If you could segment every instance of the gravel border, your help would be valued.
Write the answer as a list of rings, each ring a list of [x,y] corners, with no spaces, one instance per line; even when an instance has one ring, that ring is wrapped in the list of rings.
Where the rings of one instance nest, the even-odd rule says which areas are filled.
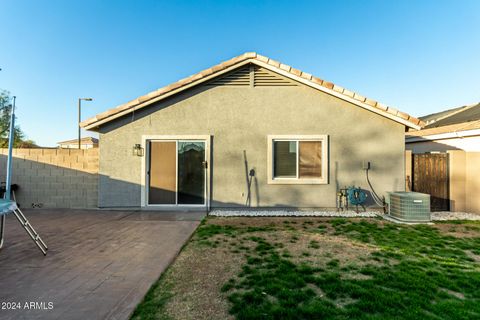
[[[361,211],[358,213],[352,210],[344,211],[319,211],[313,210],[309,211],[297,210],[238,210],[218,209],[214,209],[208,214],[212,216],[227,217],[233,217],[248,216],[255,217],[260,216],[264,217],[285,216],[291,217],[295,216],[302,217],[307,217],[311,216],[320,217],[348,217],[352,218],[355,217],[372,218],[377,216],[380,212],[372,211],[367,211],[365,212]]]
[[[322,210],[324,211],[316,210],[248,210],[214,209],[208,213],[212,216],[225,217],[285,217],[338,217],[353,218],[357,217],[364,218],[373,218],[379,216],[383,216],[383,212],[370,210],[365,212],[361,211],[358,213],[352,210],[344,211]],[[480,214],[461,212],[432,212],[431,217],[432,221],[468,220],[476,221],[480,221]]]
[[[442,212],[433,212],[431,213],[431,217],[432,221],[440,221],[459,220],[465,220],[480,221],[480,214],[471,213],[463,212],[454,212],[444,211]]]

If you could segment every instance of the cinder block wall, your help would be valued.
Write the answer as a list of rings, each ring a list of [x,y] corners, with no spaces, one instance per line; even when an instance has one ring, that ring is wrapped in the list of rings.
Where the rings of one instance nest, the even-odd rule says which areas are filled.
[[[18,184],[20,188],[16,193],[17,202],[24,208],[36,207],[53,208],[96,208],[98,204],[98,178],[99,156],[98,148],[82,150],[74,149],[13,149],[13,172],[12,183]],[[5,182],[6,165],[8,149],[0,149],[0,181]]]

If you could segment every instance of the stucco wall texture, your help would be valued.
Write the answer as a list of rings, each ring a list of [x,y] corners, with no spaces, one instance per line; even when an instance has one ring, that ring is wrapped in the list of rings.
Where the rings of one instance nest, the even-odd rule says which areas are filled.
[[[480,152],[467,152],[460,150],[448,150],[449,157],[450,205],[452,211],[459,211],[476,213],[480,213],[480,197],[477,196],[480,192],[480,179],[477,178],[480,176]]]
[[[142,143],[142,135],[212,135],[210,168],[211,172],[211,207],[245,207],[247,191],[245,172],[244,150],[247,156],[249,169],[255,168],[256,176],[252,184],[252,207],[332,208],[336,206],[336,192],[338,188],[353,185],[368,189],[362,162],[371,161],[370,179],[378,194],[384,195],[386,191],[405,190],[404,172],[404,125],[398,123],[312,88],[300,84],[291,87],[205,86],[197,87],[106,124],[100,127],[100,152],[99,207],[141,207],[141,164],[146,158],[133,155],[132,150],[134,144]],[[267,185],[267,135],[302,135],[325,134],[329,136],[329,183],[322,185]]]

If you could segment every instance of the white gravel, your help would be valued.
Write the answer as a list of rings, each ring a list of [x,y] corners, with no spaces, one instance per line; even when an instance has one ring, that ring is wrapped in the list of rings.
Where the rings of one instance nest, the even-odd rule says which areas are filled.
[[[373,211],[367,211],[365,212],[361,211],[358,213],[352,210],[346,211],[331,211],[299,210],[239,210],[219,209],[215,209],[210,211],[209,215],[226,217],[243,216],[302,216],[306,217],[310,216],[323,217],[360,217],[369,218],[376,217],[379,212]]]
[[[372,218],[378,216],[382,216],[383,212],[370,210],[365,212],[361,211],[358,213],[352,210],[344,211],[332,211],[324,210],[326,211],[310,210],[258,210],[248,209],[242,210],[220,209],[214,209],[208,214],[214,216],[227,217],[250,216],[254,217],[257,216],[263,216],[267,217],[272,216],[284,216],[323,217],[353,217]],[[431,217],[432,221],[464,220],[480,220],[480,214],[461,212],[432,212]]]
[[[431,213],[431,217],[432,221],[438,221],[457,220],[480,220],[480,214],[461,212],[451,212],[445,211],[443,212],[433,212]]]

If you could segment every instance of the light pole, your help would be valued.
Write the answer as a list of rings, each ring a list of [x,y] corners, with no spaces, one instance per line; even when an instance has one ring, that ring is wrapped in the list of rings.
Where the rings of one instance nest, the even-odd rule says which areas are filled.
[[[81,101],[91,101],[94,99],[90,98],[79,98],[78,101],[78,149],[81,149],[81,125],[80,127],[81,119]]]

